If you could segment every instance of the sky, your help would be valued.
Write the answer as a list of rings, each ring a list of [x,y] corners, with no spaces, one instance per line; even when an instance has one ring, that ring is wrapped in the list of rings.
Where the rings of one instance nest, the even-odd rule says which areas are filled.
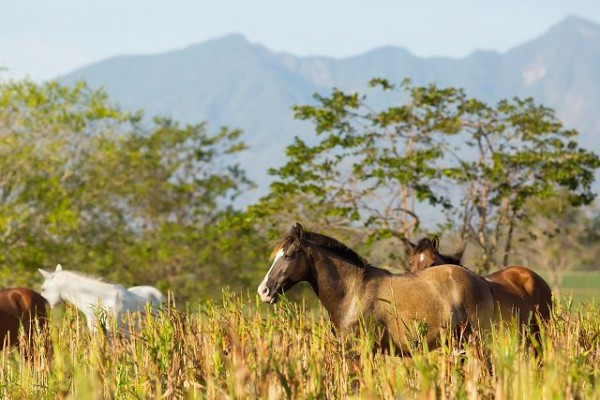
[[[85,65],[116,55],[158,53],[183,47],[232,33],[241,33],[252,42],[264,45],[270,49],[301,55],[352,56],[383,45],[403,47],[420,56],[464,57],[476,49],[504,51],[534,38],[568,15],[576,15],[600,24],[600,0],[395,0],[299,0],[170,0],[104,0],[100,1],[64,0],[3,0],[0,4],[0,68],[0,79],[27,77],[37,80],[50,79]]]

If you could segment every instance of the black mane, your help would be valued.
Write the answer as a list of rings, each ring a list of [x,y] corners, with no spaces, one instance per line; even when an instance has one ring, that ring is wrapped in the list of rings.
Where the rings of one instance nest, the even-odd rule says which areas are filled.
[[[341,242],[335,239],[325,235],[313,232],[304,232],[304,238],[312,243],[325,248],[359,266],[366,268],[370,265],[367,260]]]
[[[327,249],[350,262],[362,268],[372,266],[368,261],[346,245],[331,237],[318,233],[305,231],[301,228],[294,227],[291,231],[278,241],[271,255],[271,260],[279,250],[284,249],[291,243],[296,240],[306,240],[313,244]]]
[[[461,262],[458,258],[447,255],[446,255],[439,253],[438,253],[441,260],[446,264],[450,264],[455,265],[462,266]]]

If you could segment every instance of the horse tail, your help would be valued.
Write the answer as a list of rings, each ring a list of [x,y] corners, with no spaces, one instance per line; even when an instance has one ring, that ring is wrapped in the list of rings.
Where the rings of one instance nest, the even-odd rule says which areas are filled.
[[[551,316],[553,307],[552,300],[553,294],[551,289],[547,282],[543,278],[533,271],[531,271],[532,275],[532,279],[534,280],[536,289],[535,292],[535,301],[538,306],[539,307],[537,311],[539,314],[541,319],[545,321],[549,320]]]

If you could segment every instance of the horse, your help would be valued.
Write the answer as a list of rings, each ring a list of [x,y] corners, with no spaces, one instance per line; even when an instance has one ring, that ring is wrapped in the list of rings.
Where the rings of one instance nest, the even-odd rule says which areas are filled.
[[[39,268],[40,274],[45,278],[42,287],[42,294],[48,301],[52,308],[64,301],[72,304],[85,315],[88,328],[92,333],[97,332],[96,319],[98,311],[115,318],[118,329],[126,331],[126,325],[123,317],[130,313],[139,312],[144,314],[146,305],[151,303],[152,299],[145,297],[141,297],[135,293],[138,289],[131,291],[118,284],[109,283],[97,278],[88,277],[74,271],[63,270],[59,263],[54,272],[49,272]]]
[[[383,327],[383,335],[379,343],[379,350],[388,351],[393,347],[402,354],[410,353],[414,325],[425,323],[426,329],[423,338],[430,348],[439,346],[442,330],[460,334],[461,330],[488,329],[493,313],[493,297],[487,285],[478,277],[464,268],[449,265],[437,267],[414,273],[395,274],[371,265],[353,250],[335,239],[322,234],[305,231],[298,222],[277,244],[271,256],[273,262],[257,290],[262,301],[271,304],[276,303],[280,295],[302,281],[307,281],[327,311],[336,331],[343,333],[353,331],[359,326],[361,318]]]
[[[435,234],[433,239],[423,238],[414,244],[404,237],[403,242],[405,249],[405,253],[411,267],[411,271],[417,271],[425,269],[435,265],[441,265],[448,264],[461,266],[461,260],[464,250],[460,251],[453,255],[445,255],[436,250],[439,248],[439,238]]]
[[[32,349],[36,323],[41,330],[45,328],[48,322],[47,313],[47,309],[48,303],[44,297],[33,290],[26,288],[20,287],[0,290],[0,337],[2,341],[0,348],[4,348],[19,344],[19,330],[22,325],[25,337],[28,343],[27,349]]]
[[[539,329],[535,316],[537,314],[542,321],[546,321],[551,317],[552,301],[552,291],[543,278],[529,268],[521,266],[509,266],[482,277],[487,282],[494,297],[496,320],[509,320],[515,315],[522,326],[530,326],[535,331]],[[411,266],[411,271],[420,271],[438,265],[450,263],[461,265],[460,261],[461,253],[454,257],[444,255],[439,252],[439,238],[435,235],[432,240],[425,238],[421,239],[416,245],[406,239],[404,240],[407,257]]]

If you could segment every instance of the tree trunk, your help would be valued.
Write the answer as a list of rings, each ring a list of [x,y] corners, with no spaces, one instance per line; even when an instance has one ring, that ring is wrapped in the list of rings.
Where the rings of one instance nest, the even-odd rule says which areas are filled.
[[[484,184],[479,195],[479,202],[476,206],[479,216],[479,221],[477,233],[480,246],[482,248],[483,252],[481,263],[480,273],[487,273],[490,269],[492,262],[493,250],[493,246],[486,234],[487,221],[487,217],[489,209],[488,197],[488,186]]]
[[[402,210],[409,210],[413,211],[411,207],[412,194],[412,190],[405,184],[401,189],[400,198],[400,202]],[[407,212],[403,212],[400,220],[402,233],[408,233],[415,223],[415,220],[410,220],[410,216]],[[405,155],[409,155],[412,154],[414,146],[414,135],[411,135],[408,139],[406,144],[405,151]]]
[[[505,244],[502,265],[507,267],[509,257],[512,250],[512,244],[514,228],[515,222],[516,212],[514,209],[509,220],[506,240]]]

